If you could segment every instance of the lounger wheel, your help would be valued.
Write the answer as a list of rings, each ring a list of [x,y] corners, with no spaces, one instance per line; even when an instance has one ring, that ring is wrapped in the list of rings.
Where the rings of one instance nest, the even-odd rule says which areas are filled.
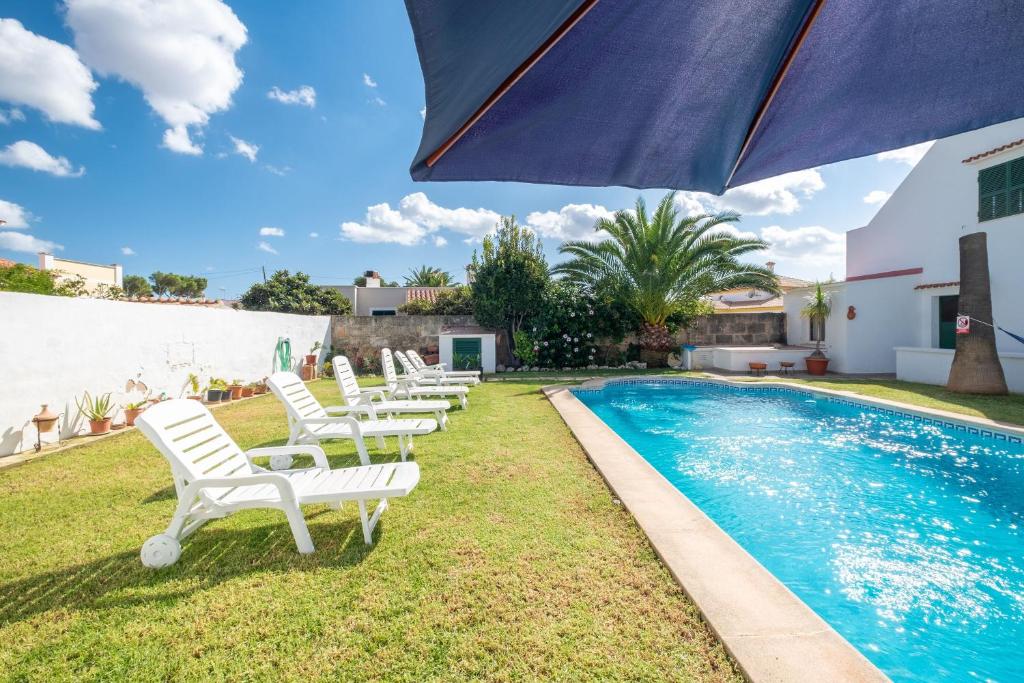
[[[156,569],[168,567],[177,562],[181,554],[181,544],[173,537],[167,534],[159,534],[148,539],[142,547],[140,555],[142,564],[149,568]]]
[[[274,455],[270,457],[269,463],[271,470],[277,471],[290,469],[294,459],[292,455]]]

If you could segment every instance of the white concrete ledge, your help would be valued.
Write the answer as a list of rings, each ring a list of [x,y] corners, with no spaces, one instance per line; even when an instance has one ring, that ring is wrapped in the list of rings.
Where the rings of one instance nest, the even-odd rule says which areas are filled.
[[[579,441],[597,470],[631,513],[670,572],[697,607],[747,677],[754,682],[887,681],[887,677],[719,527],[570,392],[567,386],[546,387],[543,391]]]

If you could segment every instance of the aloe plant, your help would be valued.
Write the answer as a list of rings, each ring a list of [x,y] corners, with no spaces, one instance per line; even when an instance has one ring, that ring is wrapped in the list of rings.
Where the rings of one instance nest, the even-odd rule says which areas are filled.
[[[115,407],[111,399],[111,394],[109,393],[93,398],[87,390],[81,399],[76,399],[76,403],[81,414],[87,419],[91,421],[97,422],[105,420],[110,417]]]
[[[200,390],[200,386],[199,377],[194,373],[190,373],[187,380],[191,389],[193,395],[198,395]]]

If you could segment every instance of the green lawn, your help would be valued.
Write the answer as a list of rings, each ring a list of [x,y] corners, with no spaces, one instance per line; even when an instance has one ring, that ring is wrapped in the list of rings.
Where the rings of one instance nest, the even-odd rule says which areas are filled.
[[[354,505],[337,512],[320,505],[307,509],[316,554],[298,556],[281,513],[253,510],[208,524],[187,541],[179,564],[156,573],[142,567],[136,553],[145,539],[165,528],[175,503],[167,465],[138,432],[131,432],[0,471],[0,674],[6,680],[488,680],[740,680],[734,665],[655,556],[625,510],[618,506],[560,419],[538,391],[539,382],[493,382],[472,390],[469,412],[453,411],[451,431],[416,440],[423,480],[410,497],[396,500],[382,519],[372,548],[363,545]],[[216,416],[243,447],[283,443],[286,433],[283,409],[270,395],[217,410]],[[354,464],[353,448],[344,442],[327,445],[333,464]],[[334,384],[320,381],[313,389],[325,402],[335,399]]]

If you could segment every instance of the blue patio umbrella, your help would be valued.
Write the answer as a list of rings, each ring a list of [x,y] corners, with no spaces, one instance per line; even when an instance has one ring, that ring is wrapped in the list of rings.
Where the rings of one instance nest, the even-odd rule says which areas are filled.
[[[1024,116],[1024,1],[1015,0],[406,0],[424,76],[427,108],[421,144],[410,171],[415,180],[496,180],[577,185],[675,188],[713,192],[776,175],[939,138]]]

